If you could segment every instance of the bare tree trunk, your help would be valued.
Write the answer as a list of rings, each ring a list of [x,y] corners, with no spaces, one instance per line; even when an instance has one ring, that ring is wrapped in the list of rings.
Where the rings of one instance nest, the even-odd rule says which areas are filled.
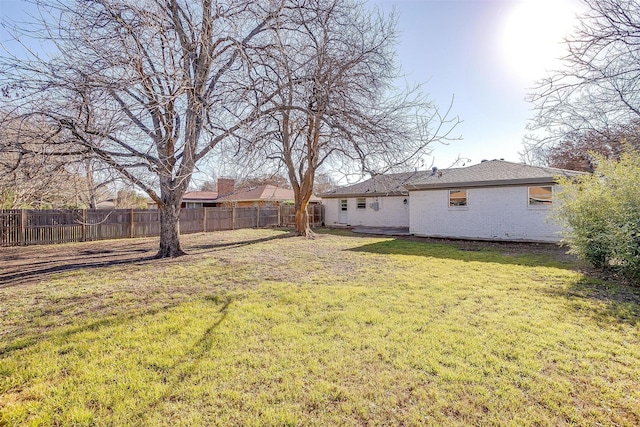
[[[180,200],[176,203],[167,203],[163,206],[159,208],[161,212],[160,231],[160,239],[159,250],[156,256],[158,258],[176,257],[186,254],[181,248],[179,237],[180,235],[179,225],[180,213]]]
[[[299,186],[296,181],[294,185],[295,203],[295,230],[298,235],[310,238],[315,237],[315,233],[310,228],[307,209],[309,201],[312,195],[314,177],[313,168],[309,168],[303,177],[302,181]]]
[[[307,210],[309,197],[306,197],[301,200],[295,202],[295,230],[296,234],[309,238],[313,238],[315,234],[311,229],[309,223],[309,219]]]

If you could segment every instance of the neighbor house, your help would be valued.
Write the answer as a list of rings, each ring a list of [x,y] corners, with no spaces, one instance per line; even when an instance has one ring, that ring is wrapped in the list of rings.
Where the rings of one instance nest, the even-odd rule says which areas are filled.
[[[181,208],[193,208],[212,207],[216,207],[216,200],[218,197],[218,193],[213,191],[192,191],[184,193],[182,200]]]
[[[556,242],[560,240],[561,227],[549,218],[550,209],[556,201],[554,196],[560,189],[556,182],[558,176],[574,177],[582,172],[533,166],[499,160],[494,160],[467,167],[375,176],[362,183],[340,188],[324,196],[326,225],[409,227],[409,233],[420,236],[477,239]]]
[[[182,199],[181,208],[193,208],[214,207],[218,206],[217,203],[218,198],[227,195],[234,193],[235,184],[235,180],[228,178],[218,178],[216,185],[218,191],[190,191],[185,193]]]
[[[272,185],[262,185],[256,187],[237,191],[225,196],[221,197],[216,200],[218,206],[233,206],[237,207],[256,206],[279,206],[280,204],[293,203],[295,196],[293,190],[279,187]],[[321,199],[313,195],[309,201],[310,204],[319,204]]]
[[[283,188],[272,185],[263,185],[250,188],[235,189],[235,180],[227,178],[219,178],[217,181],[217,191],[189,191],[183,196],[181,208],[223,207],[278,206],[288,203],[294,204],[294,190]],[[321,199],[316,196],[312,196],[308,204],[321,204]]]

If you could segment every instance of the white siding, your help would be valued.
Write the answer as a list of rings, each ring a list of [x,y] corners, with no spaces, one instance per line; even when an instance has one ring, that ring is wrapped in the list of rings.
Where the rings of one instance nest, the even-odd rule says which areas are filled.
[[[382,196],[378,197],[366,197],[366,209],[357,209],[357,198],[353,197],[347,198],[347,225],[354,226],[389,227],[409,227],[409,196]],[[339,225],[340,202],[340,198],[325,198],[322,203],[325,207],[325,225],[330,226]],[[378,209],[374,210],[374,204],[377,202]],[[407,200],[406,204],[403,202]]]
[[[467,207],[449,207],[448,198],[448,189],[414,191],[410,192],[410,233],[421,236],[473,238],[505,240],[524,240],[556,242],[560,240],[561,227],[548,218],[551,206],[528,206],[528,186],[514,186],[513,187],[467,188]],[[554,186],[554,193],[559,189]]]

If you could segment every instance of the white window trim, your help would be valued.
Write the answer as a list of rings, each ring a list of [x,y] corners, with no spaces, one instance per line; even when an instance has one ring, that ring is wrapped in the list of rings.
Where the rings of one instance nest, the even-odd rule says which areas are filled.
[[[356,198],[356,209],[359,210],[366,210],[367,208],[366,198],[364,197],[360,197]],[[363,206],[360,206],[360,201],[364,201],[363,204]]]

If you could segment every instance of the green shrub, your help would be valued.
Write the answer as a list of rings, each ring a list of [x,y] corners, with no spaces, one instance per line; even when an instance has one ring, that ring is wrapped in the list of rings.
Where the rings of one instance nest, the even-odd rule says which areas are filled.
[[[640,153],[628,148],[618,161],[610,160],[596,154],[597,167],[595,173],[582,176],[577,179],[560,179],[559,182],[563,189],[558,195],[559,202],[556,208],[556,217],[569,228],[564,238],[572,252],[596,267],[616,270],[637,284],[640,277],[640,190]]]

